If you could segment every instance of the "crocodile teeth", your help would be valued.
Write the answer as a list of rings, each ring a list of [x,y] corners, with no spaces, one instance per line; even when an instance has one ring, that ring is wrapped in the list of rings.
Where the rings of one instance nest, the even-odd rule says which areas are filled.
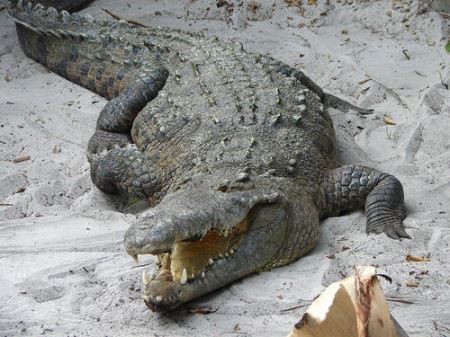
[[[155,299],[156,302],[162,302],[163,299],[162,296],[157,296]]]
[[[135,263],[139,263],[139,260],[138,255],[131,255],[131,256]]]
[[[229,232],[230,231],[226,230],[224,232],[224,237],[227,238],[229,234]]]
[[[203,278],[204,280],[205,276],[205,272],[203,271],[201,274],[201,278]]]
[[[59,14],[57,10],[53,7],[49,7],[48,9],[47,7],[46,14],[50,17],[55,17],[55,19],[58,15]]]
[[[296,124],[300,124],[298,123],[300,122],[302,118],[301,115],[295,115],[294,114],[293,119]]]
[[[231,248],[229,252],[231,256],[232,255],[234,254],[234,250],[232,249]]]
[[[214,261],[211,257],[208,262],[209,265],[213,265],[214,263]]]
[[[63,22],[67,22],[70,18],[70,13],[65,10],[61,10],[63,11],[60,11],[59,16],[62,21]]]
[[[179,282],[181,285],[185,285],[187,282],[187,271],[185,267],[182,272],[181,277],[179,281]]]
[[[37,3],[33,9],[33,11],[40,11],[45,10],[45,8],[42,4],[38,3],[38,5]]]
[[[142,277],[144,285],[146,285],[150,283],[151,279],[148,274],[147,274],[145,270],[143,270],[143,274]]]

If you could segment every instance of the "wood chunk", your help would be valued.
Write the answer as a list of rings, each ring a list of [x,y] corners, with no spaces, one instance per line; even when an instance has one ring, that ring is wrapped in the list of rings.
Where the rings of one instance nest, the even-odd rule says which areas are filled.
[[[395,320],[391,317],[386,299],[378,279],[375,267],[355,267],[355,275],[334,283],[327,287],[324,291],[310,306],[288,337],[407,337],[406,333]]]

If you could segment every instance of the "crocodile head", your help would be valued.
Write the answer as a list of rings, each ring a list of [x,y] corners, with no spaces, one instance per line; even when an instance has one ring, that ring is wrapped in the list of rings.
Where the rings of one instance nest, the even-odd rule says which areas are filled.
[[[231,190],[217,189],[204,186],[194,186],[185,190],[166,196],[163,201],[129,229],[125,236],[125,245],[128,253],[134,257],[140,254],[152,254],[157,256],[159,269],[157,275],[149,276],[144,270],[143,283],[143,297],[146,304],[152,311],[164,311],[173,309],[184,303],[223,286],[248,274],[276,264],[273,260],[285,240],[288,209],[285,199],[275,190],[252,187],[242,190]]]

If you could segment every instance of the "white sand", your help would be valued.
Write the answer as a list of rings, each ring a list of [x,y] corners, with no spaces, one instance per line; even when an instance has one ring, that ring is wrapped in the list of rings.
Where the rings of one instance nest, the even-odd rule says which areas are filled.
[[[285,312],[281,310],[308,303],[328,284],[350,273],[354,264],[373,264],[394,279],[393,284],[383,283],[387,296],[413,300],[413,304],[389,302],[394,315],[411,336],[450,336],[450,130],[450,95],[439,79],[450,85],[449,54],[443,49],[448,36],[449,20],[432,11],[416,16],[417,2],[402,1],[399,9],[393,9],[390,1],[365,1],[360,4],[327,6],[321,0],[318,7],[306,7],[302,17],[296,7],[289,7],[282,1],[236,1],[234,6],[217,8],[214,1],[173,1],[139,0],[127,3],[119,0],[99,0],[83,12],[103,18],[102,6],[145,23],[207,32],[224,40],[241,40],[247,50],[267,53],[303,70],[327,91],[360,105],[375,108],[377,113],[365,119],[353,114],[333,114],[339,141],[340,155],[344,163],[364,163],[395,174],[404,185],[408,214],[405,224],[413,239],[400,242],[365,234],[365,219],[361,211],[324,221],[320,243],[312,253],[289,266],[249,277],[190,305],[208,304],[219,309],[211,315],[186,314],[185,307],[168,316],[151,313],[140,299],[141,268],[132,268],[134,264],[124,251],[121,243],[124,233],[136,216],[121,214],[120,202],[99,192],[91,183],[85,149],[99,113],[106,100],[51,73],[25,57],[19,47],[12,22],[6,16],[5,9],[0,14],[0,280],[0,336],[230,336],[285,336],[304,311],[305,307]],[[429,256],[431,263],[412,263],[404,261],[407,254]],[[383,113],[388,115],[398,124],[389,127],[383,123]],[[13,164],[12,159],[29,154],[31,160]],[[417,282],[418,287],[406,287],[407,280]],[[434,1],[445,11],[445,1]],[[252,3],[258,5],[254,12],[247,6]],[[152,257],[144,257],[143,262],[152,262]]]

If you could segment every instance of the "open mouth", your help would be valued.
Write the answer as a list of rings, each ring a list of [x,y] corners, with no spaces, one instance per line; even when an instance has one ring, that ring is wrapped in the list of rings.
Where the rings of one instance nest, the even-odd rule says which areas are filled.
[[[204,282],[207,282],[208,274],[213,269],[216,262],[232,258],[238,251],[248,229],[250,221],[247,217],[228,230],[219,230],[214,228],[206,232],[202,237],[195,240],[182,240],[174,243],[171,249],[164,252],[156,252],[152,254],[158,257],[157,265],[159,269],[157,274],[153,277],[148,276],[144,270],[143,276],[144,290],[143,299],[147,306],[153,311],[164,311],[172,309],[186,301],[199,296],[204,292],[192,291],[199,287],[203,289]]]
[[[185,240],[175,243],[171,251],[155,254],[158,258],[158,262],[159,272],[157,276],[163,276],[172,280],[172,282],[177,282],[181,285],[185,285],[191,280],[199,278],[205,278],[208,271],[214,264],[216,260],[228,258],[234,255],[239,248],[239,246],[244,236],[243,234],[248,230],[249,222],[247,217],[229,230],[210,229],[204,236],[197,240]]]
[[[256,246],[261,244],[258,239],[260,233],[265,233],[261,229],[274,222],[279,222],[280,214],[275,209],[269,212],[267,217],[261,213],[261,209],[268,209],[279,200],[279,194],[271,191],[249,191],[226,193],[218,192],[202,185],[196,189],[181,191],[165,197],[165,199],[130,227],[125,235],[124,243],[128,254],[135,257],[141,254],[151,254],[157,257],[158,270],[153,277],[143,273],[143,295],[145,303],[152,311],[162,311],[171,310],[184,303],[225,285],[252,272],[260,263],[258,259],[247,260]]]

